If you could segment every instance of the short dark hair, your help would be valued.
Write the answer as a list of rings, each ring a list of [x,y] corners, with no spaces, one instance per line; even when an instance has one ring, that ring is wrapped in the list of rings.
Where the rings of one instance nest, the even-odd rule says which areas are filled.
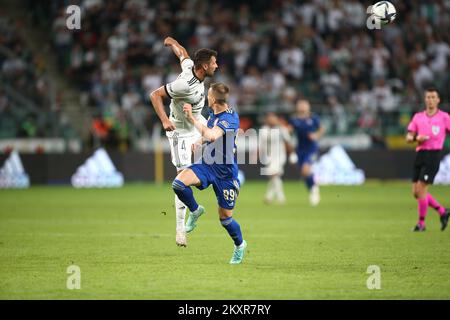
[[[206,63],[210,63],[209,62],[212,56],[217,57],[217,51],[211,49],[203,48],[198,50],[197,50],[194,55],[194,60],[193,58],[195,68],[197,69],[201,68],[202,64]]]
[[[426,88],[425,89],[424,93],[429,92],[436,92],[438,96],[439,98],[439,95],[440,97],[439,92],[437,88],[433,86],[430,86]]]
[[[216,103],[222,104],[226,104],[228,100],[229,94],[229,87],[222,83],[214,83],[210,85],[210,89],[212,90],[213,95],[216,100]]]

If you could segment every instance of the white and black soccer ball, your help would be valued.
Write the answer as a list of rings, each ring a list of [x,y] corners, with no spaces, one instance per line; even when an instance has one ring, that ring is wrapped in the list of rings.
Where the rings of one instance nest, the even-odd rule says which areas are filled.
[[[390,2],[388,1],[379,1],[372,6],[372,15],[377,19],[383,24],[387,24],[391,23],[395,20],[396,16],[396,9],[394,5]]]

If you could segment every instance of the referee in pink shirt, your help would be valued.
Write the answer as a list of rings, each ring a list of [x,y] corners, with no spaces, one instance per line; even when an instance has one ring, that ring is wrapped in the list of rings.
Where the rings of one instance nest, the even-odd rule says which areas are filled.
[[[450,115],[438,108],[440,101],[439,94],[435,88],[430,88],[425,91],[425,111],[416,113],[408,126],[408,132],[405,140],[410,143],[417,142],[415,163],[413,169],[413,194],[418,202],[419,221],[412,231],[425,231],[425,218],[427,214],[428,205],[433,208],[440,214],[441,228],[442,232],[446,228],[450,214],[450,210],[445,208],[436,201],[428,191],[428,185],[433,184],[434,179],[439,169],[442,151],[447,132],[450,132]]]

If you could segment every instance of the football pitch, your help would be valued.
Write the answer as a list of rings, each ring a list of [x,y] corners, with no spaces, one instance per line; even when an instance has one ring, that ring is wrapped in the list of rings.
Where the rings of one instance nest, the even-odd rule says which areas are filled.
[[[362,186],[344,187],[321,187],[322,202],[317,208],[310,207],[305,186],[299,182],[285,183],[287,203],[283,205],[266,205],[262,201],[266,186],[264,182],[246,182],[241,190],[234,216],[241,226],[248,249],[243,265],[228,265],[234,245],[219,221],[215,197],[211,188],[202,192],[194,191],[197,198],[207,209],[207,214],[201,217],[197,228],[189,235],[187,249],[175,246],[175,221],[172,191],[169,184],[130,184],[121,189],[107,190],[77,190],[70,187],[33,187],[28,190],[0,190],[0,299],[284,299],[450,299],[450,228],[441,233],[438,215],[430,208],[428,212],[427,231],[422,233],[410,232],[417,219],[416,203],[412,197],[409,182],[381,182],[371,181]],[[67,289],[68,269],[72,264],[80,267],[81,289]],[[379,266],[380,289],[367,289],[368,266]],[[450,187],[434,186],[430,190],[443,205],[450,206]]]

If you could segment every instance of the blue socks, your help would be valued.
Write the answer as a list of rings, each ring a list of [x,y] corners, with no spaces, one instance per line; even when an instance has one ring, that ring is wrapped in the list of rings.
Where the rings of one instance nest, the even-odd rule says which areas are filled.
[[[315,183],[314,184],[314,179],[313,175],[311,175],[307,177],[306,176],[305,181],[306,185],[309,191],[311,190]]]
[[[177,179],[175,179],[172,184],[172,187],[174,191],[180,200],[188,207],[191,212],[193,212],[198,209],[198,205],[193,195],[193,192],[191,188],[186,186],[184,183]]]
[[[243,240],[241,231],[240,226],[232,217],[229,217],[225,219],[220,219],[222,225],[227,231],[233,240],[235,245],[238,246],[242,244]]]

